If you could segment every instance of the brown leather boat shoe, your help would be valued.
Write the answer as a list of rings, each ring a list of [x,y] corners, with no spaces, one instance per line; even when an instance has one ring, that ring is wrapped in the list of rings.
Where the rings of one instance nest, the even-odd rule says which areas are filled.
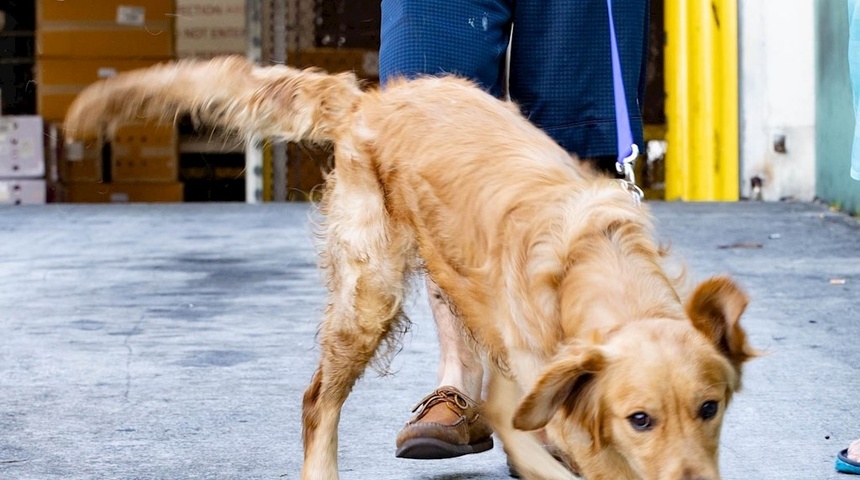
[[[413,409],[415,414],[398,434],[396,456],[401,458],[422,459],[440,459],[457,457],[463,455],[483,452],[493,448],[492,429],[481,414],[478,404],[454,387],[445,386],[437,389],[418,403]]]

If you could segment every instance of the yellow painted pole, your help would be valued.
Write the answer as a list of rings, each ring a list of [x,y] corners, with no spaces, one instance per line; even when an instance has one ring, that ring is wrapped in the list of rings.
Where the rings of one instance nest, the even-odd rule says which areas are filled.
[[[699,68],[689,73],[699,86],[691,91],[696,93],[694,101],[698,104],[698,111],[694,112],[695,121],[693,127],[695,132],[691,158],[695,163],[695,172],[689,189],[692,200],[716,200],[715,185],[720,182],[716,158],[718,132],[717,127],[718,112],[716,107],[719,102],[717,96],[720,94],[716,77],[717,65],[720,61],[719,55],[716,50],[715,31],[712,24],[715,7],[712,11],[712,0],[698,0],[695,19],[695,37],[692,44],[698,48],[693,63]]]
[[[666,111],[667,117],[666,200],[738,200],[737,11],[737,0],[667,0],[665,7],[665,23],[667,32],[666,61]]]
[[[690,57],[687,62],[686,80],[689,85],[687,92],[686,104],[680,107],[689,109],[689,123],[683,127],[688,130],[689,142],[682,161],[688,164],[688,177],[683,179],[684,185],[685,199],[699,199],[701,192],[705,189],[703,173],[708,170],[705,164],[708,160],[705,156],[706,146],[703,142],[706,136],[705,131],[704,118],[707,113],[705,104],[710,94],[705,91],[707,84],[707,75],[702,71],[707,54],[703,44],[704,28],[701,7],[702,0],[687,0],[689,7],[689,26],[687,39]]]
[[[682,161],[687,150],[688,130],[684,127],[689,124],[688,110],[683,107],[687,101],[687,78],[686,74],[689,55],[687,39],[688,14],[685,0],[667,0],[664,7],[664,20],[667,37],[665,55],[665,85],[667,97],[665,105],[667,118],[667,140],[668,148],[666,158],[666,185],[665,196],[667,200],[685,199],[686,195],[684,179],[688,178],[687,164]]]
[[[737,201],[740,195],[739,188],[739,127],[738,24],[737,0],[717,0],[720,5],[721,21],[719,41],[721,52],[721,71],[719,77],[722,86],[720,110],[719,129],[721,133],[719,145],[719,159],[718,163],[721,182],[719,193],[719,200]]]

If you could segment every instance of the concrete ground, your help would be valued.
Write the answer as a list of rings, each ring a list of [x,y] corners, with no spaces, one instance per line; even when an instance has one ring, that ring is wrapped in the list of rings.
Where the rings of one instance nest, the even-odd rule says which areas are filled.
[[[324,300],[304,204],[231,205],[187,204],[179,205],[58,205],[0,208],[0,479],[297,479],[301,461],[299,402],[317,360],[314,335]],[[722,272],[732,273],[746,288],[753,299],[744,320],[753,344],[767,354],[747,365],[744,391],[736,397],[725,422],[721,458],[724,479],[843,479],[833,468],[834,454],[860,435],[860,232],[857,221],[819,206],[800,203],[672,204],[653,204],[661,235],[686,262],[694,279]],[[346,405],[340,430],[342,479],[498,480],[507,478],[504,457],[498,444],[492,452],[442,461],[409,461],[394,458],[394,438],[416,402],[434,387],[437,348],[432,321],[419,291],[409,313],[414,324],[388,378],[370,374],[358,384]]]

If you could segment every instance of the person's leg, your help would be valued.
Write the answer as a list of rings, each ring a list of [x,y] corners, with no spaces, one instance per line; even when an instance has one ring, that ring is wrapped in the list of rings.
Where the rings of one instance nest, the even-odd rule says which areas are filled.
[[[430,306],[436,324],[440,347],[440,363],[437,377],[439,386],[455,386],[466,395],[473,399],[481,399],[483,372],[482,361],[475,348],[472,341],[459,323],[444,293],[428,276],[426,282]]]
[[[611,160],[617,155],[615,114],[612,79],[608,12],[605,0],[569,1],[518,0],[515,7],[513,37],[511,49],[510,93],[529,119],[548,133],[564,148],[582,158],[607,158]],[[627,100],[634,140],[643,152],[641,109],[647,59],[648,0],[613,0],[613,12]]]
[[[403,458],[424,459],[441,459],[482,452],[493,448],[492,429],[480,413],[478,406],[481,398],[483,371],[482,361],[467,333],[463,330],[449,304],[445,295],[429,277],[426,281],[429,300],[436,326],[440,349],[440,361],[438,375],[438,387],[418,403],[413,410],[415,414],[398,434],[396,442],[396,456]]]
[[[848,56],[849,74],[853,93],[855,120],[855,127],[851,159],[850,176],[855,180],[860,180],[860,0],[847,0],[849,28]],[[853,441],[845,451],[843,459],[842,451],[837,455],[836,468],[839,472],[860,474],[860,438]]]
[[[855,118],[855,125],[853,145],[851,159],[850,177],[856,180],[860,180],[860,3],[856,0],[848,0],[849,35],[848,50],[848,56],[849,74],[853,93]]]
[[[453,74],[471,79],[496,96],[502,95],[505,56],[510,30],[510,0],[449,0],[442,2],[427,0],[383,0],[380,55],[380,79],[384,85],[391,77]],[[446,458],[485,451],[492,447],[492,429],[478,413],[483,373],[481,360],[462,331],[442,292],[429,278],[427,284],[431,308],[439,336],[441,356],[437,389],[416,404],[415,415],[397,436],[397,456],[407,458]]]
[[[848,0],[849,35],[848,56],[849,72],[853,94],[855,119],[855,127],[851,159],[850,176],[855,180],[860,180],[860,0]],[[860,473],[860,438],[851,443],[845,453],[845,459],[840,458],[841,454],[837,458],[836,466],[837,470],[848,473]]]
[[[837,471],[844,473],[855,474],[860,474],[860,439],[853,441],[846,450],[841,451],[837,455],[835,467]]]
[[[503,93],[504,65],[511,24],[511,13],[510,0],[448,0],[441,2],[430,0],[382,0],[381,5],[381,41],[379,55],[379,73],[383,86],[389,79],[400,76],[441,75],[451,74],[471,79],[493,95],[499,96]]]

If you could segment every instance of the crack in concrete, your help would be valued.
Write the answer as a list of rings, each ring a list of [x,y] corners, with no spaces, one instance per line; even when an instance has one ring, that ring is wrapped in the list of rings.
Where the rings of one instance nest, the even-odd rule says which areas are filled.
[[[125,335],[123,343],[127,350],[125,369],[126,378],[125,379],[125,386],[123,394],[123,401],[128,403],[132,380],[130,366],[134,351],[130,342],[131,337],[140,331],[140,326],[146,315],[141,315],[130,331]]]

